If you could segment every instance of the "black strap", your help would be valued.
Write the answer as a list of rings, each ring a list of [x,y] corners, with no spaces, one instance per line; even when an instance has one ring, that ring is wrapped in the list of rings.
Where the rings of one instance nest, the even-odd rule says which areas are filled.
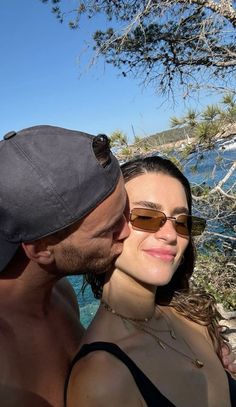
[[[228,379],[229,385],[230,395],[231,401],[231,405],[232,407],[236,407],[236,380],[232,378],[232,376],[226,371]]]
[[[64,402],[66,407],[66,403],[67,389],[70,376],[72,370],[77,361],[91,352],[95,351],[100,350],[108,352],[112,354],[124,363],[130,371],[135,381],[137,386],[145,401],[148,407],[154,407],[158,406],[163,407],[175,407],[154,385],[144,374],[135,363],[131,360],[127,354],[123,352],[121,348],[117,345],[113,343],[105,342],[94,342],[92,343],[83,345],[79,352],[77,353],[72,362],[70,368],[69,373],[66,380],[64,392]]]

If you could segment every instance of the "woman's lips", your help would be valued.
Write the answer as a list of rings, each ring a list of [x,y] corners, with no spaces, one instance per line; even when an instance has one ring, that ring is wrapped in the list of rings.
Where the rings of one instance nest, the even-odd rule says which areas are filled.
[[[158,249],[152,248],[154,249],[148,249],[144,250],[144,252],[153,257],[161,259],[161,260],[169,262],[174,260],[176,254],[177,253],[171,250],[165,249]]]

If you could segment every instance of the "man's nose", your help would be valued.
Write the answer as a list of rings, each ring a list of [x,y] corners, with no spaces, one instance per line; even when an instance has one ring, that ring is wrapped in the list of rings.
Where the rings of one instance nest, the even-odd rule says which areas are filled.
[[[116,240],[122,240],[128,237],[130,233],[130,231],[127,220],[126,216],[123,214],[121,221],[121,222],[120,226],[119,231],[116,232],[116,237],[115,235]]]

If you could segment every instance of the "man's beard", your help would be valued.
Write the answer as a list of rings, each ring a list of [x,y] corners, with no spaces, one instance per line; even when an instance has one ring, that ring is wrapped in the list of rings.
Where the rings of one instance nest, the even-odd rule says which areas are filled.
[[[65,275],[75,275],[89,273],[99,274],[108,272],[113,270],[114,268],[115,261],[118,255],[112,255],[112,254],[108,257],[103,257],[102,251],[96,250],[96,252],[91,252],[85,253],[76,248],[72,246],[62,247],[62,263],[64,263],[59,266],[59,270]]]

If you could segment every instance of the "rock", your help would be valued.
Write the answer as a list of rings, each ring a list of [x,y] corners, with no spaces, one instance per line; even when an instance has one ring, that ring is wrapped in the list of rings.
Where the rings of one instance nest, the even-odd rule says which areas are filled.
[[[220,325],[223,326],[224,326],[223,335],[229,342],[233,349],[234,350],[236,350],[236,318],[228,319],[228,320],[223,319],[220,321]]]
[[[224,309],[222,304],[217,304],[217,309],[221,316],[224,320],[236,319],[236,311],[227,311]]]

